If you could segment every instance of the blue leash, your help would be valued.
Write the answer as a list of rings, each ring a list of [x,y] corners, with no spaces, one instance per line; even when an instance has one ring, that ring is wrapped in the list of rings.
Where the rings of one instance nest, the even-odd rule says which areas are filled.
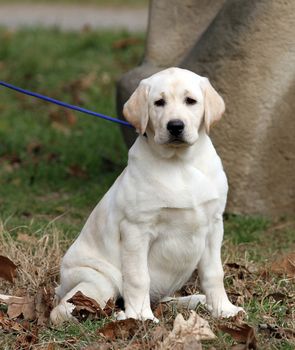
[[[2,81],[0,81],[0,85],[4,86],[5,87],[16,91],[27,95],[32,96],[45,101],[64,107],[70,109],[90,115],[110,121],[123,125],[128,127],[133,128],[131,124],[126,121],[125,121],[118,119],[102,114],[93,111],[80,107],[63,102],[34,92],[20,88],[11,84],[6,83]]]

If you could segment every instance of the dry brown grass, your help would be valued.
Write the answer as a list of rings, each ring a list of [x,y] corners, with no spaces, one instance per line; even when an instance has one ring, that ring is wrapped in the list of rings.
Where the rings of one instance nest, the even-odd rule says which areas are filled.
[[[0,255],[6,256],[18,266],[18,275],[13,285],[4,282],[1,288],[1,293],[6,293],[11,294],[18,293],[22,290],[26,290],[29,294],[35,294],[41,286],[55,285],[58,276],[60,261],[67,244],[60,239],[61,233],[53,226],[46,227],[41,238],[32,232],[28,233],[23,227],[17,227],[10,231],[7,231],[2,223],[0,223]]]
[[[248,314],[247,323],[255,333],[259,344],[257,349],[292,349],[295,334],[290,331],[295,328],[295,298],[294,279],[281,274],[272,273],[270,267],[275,255],[282,258],[286,254],[277,249],[275,250],[265,244],[262,249],[254,242],[235,244],[230,240],[225,240],[223,249],[225,272],[225,283],[230,299],[235,303],[244,307]],[[187,309],[177,310],[175,306],[169,305],[156,306],[155,314],[160,320],[160,327],[150,323],[138,323],[136,329],[110,339],[102,337],[99,333],[98,329],[114,319],[110,316],[100,320],[89,320],[84,323],[75,325],[66,325],[60,328],[39,327],[34,344],[29,342],[27,347],[15,347],[11,344],[26,344],[24,339],[28,336],[28,331],[17,334],[13,333],[7,334],[0,341],[0,348],[6,350],[23,349],[82,349],[94,343],[88,350],[101,349],[158,349],[159,345],[173,327],[173,322],[178,312],[182,313],[186,319],[190,315]],[[0,254],[9,257],[18,267],[18,275],[13,285],[6,283],[1,283],[0,293],[19,295],[26,293],[32,295],[36,294],[41,287],[53,287],[57,283],[60,260],[70,241],[62,241],[63,234],[52,225],[45,227],[40,239],[40,231],[33,233],[27,228],[17,227],[8,232],[2,223],[0,229]],[[230,336],[220,331],[220,325],[232,327],[238,324],[241,320],[234,319],[227,321],[219,321],[212,318],[203,306],[197,307],[197,313],[207,320],[218,339],[202,343],[203,349],[230,349],[235,342]],[[180,294],[185,295],[199,292],[197,275],[195,274],[182,290]],[[280,240],[287,240],[290,234],[281,232],[269,230],[262,234],[267,235],[269,244],[280,234]],[[260,261],[254,261],[250,254],[260,249]],[[35,327],[30,327],[30,336],[34,335]],[[287,247],[290,251],[295,249],[294,244]]]

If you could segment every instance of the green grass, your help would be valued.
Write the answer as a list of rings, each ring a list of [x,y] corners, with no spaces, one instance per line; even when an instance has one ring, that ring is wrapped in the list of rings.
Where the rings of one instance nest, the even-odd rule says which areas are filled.
[[[0,218],[4,223],[6,232],[15,239],[20,232],[40,237],[57,229],[64,249],[78,233],[90,212],[126,164],[127,152],[119,127],[111,123],[80,114],[68,114],[61,108],[0,88]],[[0,79],[72,103],[78,103],[87,108],[115,116],[115,82],[125,72],[139,63],[143,54],[143,35],[136,35],[131,45],[118,49],[117,41],[131,37],[128,33],[119,33],[88,31],[75,33],[37,28],[13,32],[0,29]],[[262,274],[270,260],[295,249],[295,234],[294,223],[288,219],[276,221],[259,217],[237,216],[229,215],[225,221],[225,239],[223,251],[224,262],[240,264],[241,268],[230,268],[226,265],[226,287],[232,297],[239,293],[240,302],[248,313],[248,323],[257,328],[259,324],[268,323],[290,328],[295,324],[291,311],[295,300],[287,298],[279,302],[267,296],[272,293],[280,292],[286,295],[294,295],[294,286],[291,281],[282,277]],[[100,339],[96,331],[102,322],[87,322],[79,325],[68,325],[58,328],[44,328],[39,331],[39,343],[55,342],[56,348],[80,349],[84,346]],[[233,342],[230,337],[219,332],[213,320],[203,309],[199,312],[208,320],[219,339],[207,344],[204,348],[228,349]],[[288,339],[275,339],[258,332],[259,349],[293,349]],[[0,348],[12,350],[17,335],[9,334],[0,339]],[[170,310],[165,325],[170,330],[176,310]],[[147,338],[142,336],[139,340]],[[248,270],[243,270],[244,265]]]
[[[77,113],[73,123],[66,118],[74,119],[71,113],[69,117],[64,110],[53,105],[1,88],[0,111],[0,213],[3,221],[7,220],[8,227],[33,223],[36,227],[63,215],[62,220],[57,220],[56,225],[62,224],[68,230],[79,231],[83,219],[114,180],[126,163],[127,151],[122,139],[119,127],[111,123]],[[115,90],[115,82],[121,74],[140,62],[143,51],[143,37],[138,35],[138,44],[122,49],[113,48],[113,44],[130,36],[126,33],[103,33],[93,32],[61,34],[58,30],[47,31],[41,29],[12,32],[0,31],[0,56],[1,60],[0,79],[71,103],[78,103],[90,109],[114,116],[116,115],[114,102]],[[87,78],[91,81],[87,87],[79,87]]]

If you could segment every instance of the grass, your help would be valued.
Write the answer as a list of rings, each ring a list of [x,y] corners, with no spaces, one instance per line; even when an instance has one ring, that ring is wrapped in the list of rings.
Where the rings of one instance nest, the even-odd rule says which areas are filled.
[[[81,114],[75,115],[57,107],[1,88],[0,109],[1,113],[0,124],[0,204],[2,221],[7,222],[8,228],[14,226],[32,224],[34,228],[54,220],[58,228],[62,226],[64,230],[77,233],[81,227],[83,219],[110,185],[125,165],[127,152],[118,127],[114,124]],[[73,33],[61,34],[58,30],[48,31],[37,29],[13,33],[5,31],[0,32],[1,79],[71,103],[78,103],[91,109],[115,116],[114,95],[115,82],[122,73],[139,62],[143,51],[143,40],[140,34],[137,39],[138,43],[124,49],[117,49],[112,46],[129,35],[125,33],[109,33],[83,32],[78,36]],[[56,218],[62,215],[62,221]]]
[[[20,273],[15,285],[2,284],[0,292],[15,293],[24,288],[32,294],[45,283],[52,286],[57,278],[60,258],[70,243],[78,233],[92,209],[126,164],[127,152],[119,129],[116,125],[87,116],[66,112],[58,107],[0,88],[0,221],[4,222],[0,230],[0,253],[7,256],[20,265]],[[36,28],[12,32],[0,29],[0,79],[71,103],[75,103],[106,114],[115,116],[115,82],[123,73],[139,63],[143,54],[143,35],[136,35],[134,40],[126,40],[127,45],[118,45],[119,41],[130,38],[129,33],[120,33],[85,31],[74,33]],[[291,219],[273,220],[259,217],[231,216],[225,217],[225,238],[223,252],[226,274],[225,283],[231,299],[244,306],[248,314],[248,323],[256,329],[260,349],[291,349],[295,346],[289,338],[278,339],[260,330],[258,325],[269,324],[294,329],[294,286],[292,280],[280,275],[268,273],[268,267],[271,261],[295,249],[295,224]],[[39,330],[38,340],[31,349],[53,349],[47,344],[55,344],[54,349],[80,349],[94,342],[105,342],[96,332],[102,323],[111,321],[107,318],[99,321],[89,321],[76,325],[71,324],[56,328],[45,327]],[[232,338],[218,330],[218,323],[201,307],[198,311],[207,320],[218,338],[204,344],[204,348],[229,349],[233,342]],[[140,343],[141,348],[149,349],[148,343],[153,336],[153,326],[144,329],[127,341],[117,340],[110,348],[123,348],[130,344]],[[0,349],[12,349],[24,334],[8,333],[0,337]],[[162,323],[167,330],[171,330],[177,311],[169,306],[163,314]],[[186,292],[196,292],[199,286],[194,281],[186,286]],[[279,301],[272,297],[280,292]]]

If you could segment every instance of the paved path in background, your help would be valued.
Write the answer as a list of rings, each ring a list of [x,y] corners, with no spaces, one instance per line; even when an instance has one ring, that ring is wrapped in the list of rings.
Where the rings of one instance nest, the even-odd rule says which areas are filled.
[[[148,17],[148,8],[123,8],[119,7],[101,8],[96,6],[68,5],[62,5],[54,4],[50,5],[42,4],[31,5],[21,4],[0,4],[0,26],[14,29],[19,27],[28,26],[34,26],[38,25],[46,27],[51,27],[56,26],[64,30],[79,30],[86,26],[101,29],[125,29],[133,32],[146,30]]]

